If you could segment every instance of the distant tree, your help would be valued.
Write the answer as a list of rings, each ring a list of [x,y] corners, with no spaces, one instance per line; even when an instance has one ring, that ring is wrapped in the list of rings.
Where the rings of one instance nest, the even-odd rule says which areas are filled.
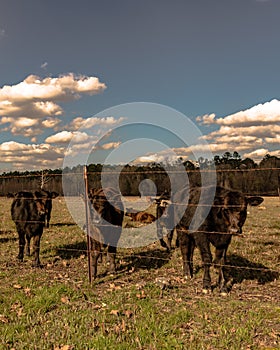
[[[240,168],[243,169],[253,169],[257,167],[257,164],[250,158],[246,158],[242,160],[241,160],[240,164]]]

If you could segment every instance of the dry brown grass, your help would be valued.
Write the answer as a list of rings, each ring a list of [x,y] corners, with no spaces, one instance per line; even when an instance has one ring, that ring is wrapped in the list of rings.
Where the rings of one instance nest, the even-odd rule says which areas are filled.
[[[243,238],[234,237],[228,253],[229,265],[227,272],[233,283],[230,293],[223,299],[215,288],[212,295],[202,295],[201,290],[202,274],[200,257],[196,250],[194,259],[196,273],[193,281],[185,281],[182,277],[181,257],[178,248],[169,254],[156,242],[146,247],[131,249],[118,249],[118,273],[114,276],[106,275],[106,258],[100,266],[98,279],[90,286],[88,282],[85,236],[82,230],[75,225],[67,209],[63,198],[54,200],[54,205],[50,228],[44,231],[41,247],[41,260],[44,265],[43,269],[33,269],[29,257],[21,265],[16,259],[18,244],[14,226],[10,217],[10,200],[2,198],[0,206],[1,223],[0,230],[0,349],[52,349],[56,348],[73,349],[234,349],[278,349],[280,332],[279,282],[280,260],[280,203],[278,198],[265,198],[262,209],[250,208],[244,231]],[[157,283],[163,279],[164,284]]]

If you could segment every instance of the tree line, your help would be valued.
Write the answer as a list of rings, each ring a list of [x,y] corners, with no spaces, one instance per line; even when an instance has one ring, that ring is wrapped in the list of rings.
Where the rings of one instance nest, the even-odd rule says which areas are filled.
[[[100,188],[104,182],[112,187],[119,187],[123,196],[139,196],[142,189],[146,195],[154,195],[155,188],[158,195],[164,192],[170,193],[171,189],[170,175],[176,174],[176,181],[180,181],[181,177],[178,174],[178,168],[183,169],[187,172],[190,185],[195,186],[201,185],[202,173],[212,172],[216,172],[217,184],[244,192],[253,195],[269,195],[274,196],[279,194],[280,168],[280,158],[274,156],[266,155],[259,164],[255,163],[252,159],[248,158],[243,159],[237,152],[226,152],[221,156],[217,155],[211,160],[200,157],[196,163],[188,160],[184,162],[180,157],[176,164],[166,164],[154,163],[146,165],[113,165],[91,164],[87,166],[88,188]],[[12,193],[24,190],[33,191],[41,188],[58,192],[61,195],[78,195],[84,193],[84,168],[81,164],[72,168],[58,169],[47,169],[39,171],[30,171],[20,172],[16,171],[0,174],[0,195],[5,196],[12,191]]]

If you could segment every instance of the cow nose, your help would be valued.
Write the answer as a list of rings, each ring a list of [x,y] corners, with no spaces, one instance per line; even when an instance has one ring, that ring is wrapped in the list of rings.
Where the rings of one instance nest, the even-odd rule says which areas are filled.
[[[241,234],[242,233],[242,229],[238,227],[232,227],[229,229],[229,233],[232,234]]]
[[[101,216],[96,213],[93,213],[92,218],[92,222],[93,224],[97,224],[101,223]]]

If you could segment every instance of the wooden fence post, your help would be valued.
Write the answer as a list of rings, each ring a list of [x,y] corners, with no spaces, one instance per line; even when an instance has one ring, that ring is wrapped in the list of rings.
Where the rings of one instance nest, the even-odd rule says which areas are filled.
[[[87,243],[87,247],[88,267],[88,275],[89,281],[91,284],[92,280],[92,255],[91,236],[90,238],[91,233],[90,226],[90,212],[89,208],[88,191],[88,187],[87,168],[85,164],[84,169],[84,173],[85,193],[85,203],[86,223]]]

